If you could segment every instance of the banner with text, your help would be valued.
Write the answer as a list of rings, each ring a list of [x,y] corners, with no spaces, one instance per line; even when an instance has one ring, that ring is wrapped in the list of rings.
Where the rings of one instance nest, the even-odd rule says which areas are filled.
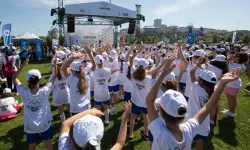
[[[28,41],[26,40],[22,40],[20,41],[21,43],[21,50],[25,50],[25,51],[21,56],[21,58],[27,58],[28,54],[27,49],[28,45]]]
[[[36,41],[36,56],[38,57],[42,57],[42,48],[41,41],[42,40],[38,39]]]
[[[11,43],[12,39],[11,32],[11,24],[7,24],[3,26],[2,29],[2,34],[4,42],[4,46],[6,46]]]

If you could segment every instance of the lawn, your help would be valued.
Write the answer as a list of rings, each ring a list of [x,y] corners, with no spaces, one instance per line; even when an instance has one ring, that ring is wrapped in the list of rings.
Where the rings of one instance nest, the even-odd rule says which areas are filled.
[[[237,117],[233,119],[226,117],[220,113],[219,113],[217,125],[211,130],[210,134],[209,139],[205,141],[204,149],[209,150],[215,149],[218,150],[225,150],[223,149],[232,150],[246,150],[250,149],[250,98],[244,93],[243,87],[238,95]],[[0,122],[0,150],[23,150],[28,148],[28,145],[26,141],[26,136],[23,130],[23,109],[19,114],[17,118],[4,122]],[[105,127],[105,132],[104,137],[102,141],[102,149],[106,150],[110,149],[115,142],[118,134],[121,120],[122,108],[122,102],[120,102],[118,106],[118,114],[110,117],[111,122],[109,126]],[[38,69],[41,71],[42,75],[41,85],[45,85],[48,79],[51,72],[50,65],[50,60],[47,59],[41,62],[43,63],[35,62],[31,62],[24,70],[19,77],[21,82],[26,85],[25,78],[26,72],[31,69]],[[131,150],[135,149],[140,150],[149,150],[149,142],[142,140],[140,134],[140,130],[142,130],[143,123],[140,118],[139,124],[135,126],[135,136],[134,141],[126,144],[124,150]],[[53,113],[53,124],[52,122],[53,137],[52,141],[53,145],[53,149],[57,149],[58,142],[58,138],[59,134],[61,121],[56,108],[51,105],[51,109]],[[220,102],[220,110],[227,109],[227,98],[223,95]],[[42,141],[40,141],[37,146],[37,149],[40,150],[45,149],[44,145]],[[248,82],[246,75],[242,75],[243,86],[245,86]],[[19,96],[15,98],[20,101],[20,97]],[[51,96],[49,101],[52,101]]]

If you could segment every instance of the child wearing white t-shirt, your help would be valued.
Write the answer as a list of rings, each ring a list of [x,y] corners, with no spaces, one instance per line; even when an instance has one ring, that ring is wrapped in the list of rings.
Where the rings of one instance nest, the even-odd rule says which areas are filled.
[[[28,63],[29,59],[29,56],[25,61],[23,66],[13,75],[13,80],[17,86],[17,91],[20,95],[23,103],[25,107],[24,108],[24,131],[26,132],[27,136],[27,141],[29,144],[29,149],[35,149],[36,147],[36,142],[38,142],[40,138],[40,133],[46,147],[46,149],[52,149],[52,142],[51,144],[52,132],[51,126],[52,120],[52,115],[48,98],[51,92],[52,83],[53,83],[56,77],[56,72],[50,81],[43,87],[39,89],[39,82],[41,78],[41,73],[36,69],[29,70],[26,75],[26,80],[28,83],[28,88],[23,85],[17,78],[17,77],[23,69]]]
[[[158,91],[165,76],[173,70],[174,66],[171,65],[175,57],[168,58],[162,73],[148,94],[146,100],[146,102],[149,114],[149,125],[148,127],[152,134],[154,138],[153,144],[151,149],[155,150],[176,149],[191,149],[191,146],[193,138],[196,135],[198,128],[202,123],[216,104],[226,84],[231,81],[237,79],[240,74],[240,70],[236,69],[231,73],[225,75],[218,84],[218,87],[205,105],[194,117],[183,123],[184,118],[187,116],[187,103],[185,99],[181,93],[171,90],[166,91],[160,98],[156,99]],[[158,116],[160,112],[161,117]],[[157,108],[159,112],[158,114]]]
[[[120,96],[119,100],[124,100],[124,76],[123,71],[127,70],[125,68],[124,70],[125,59],[126,55],[122,53],[119,57],[119,64],[118,66],[119,70],[118,74],[119,86],[119,96]]]

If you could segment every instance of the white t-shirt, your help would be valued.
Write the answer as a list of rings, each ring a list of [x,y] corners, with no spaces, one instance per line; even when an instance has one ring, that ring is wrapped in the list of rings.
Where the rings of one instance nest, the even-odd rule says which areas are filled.
[[[190,119],[194,117],[202,108],[207,103],[209,99],[208,94],[198,83],[199,82],[194,82],[192,85],[192,89],[188,102],[187,109],[187,113],[188,115],[186,119]],[[209,136],[208,135],[210,131],[210,116],[209,114],[200,126],[199,126],[197,130],[197,134],[205,136]]]
[[[14,101],[16,100],[12,97],[8,97],[0,99],[0,116],[7,116],[12,115],[17,113],[17,109],[16,111],[15,107],[17,105],[17,101]]]
[[[208,63],[207,70],[214,72],[218,79],[220,79],[222,76],[222,70],[219,68],[209,64]]]
[[[59,137],[58,146],[58,150],[71,150],[71,138],[69,132],[63,132],[65,133],[61,133]]]
[[[186,82],[186,87],[192,87],[192,84],[190,74],[190,70],[192,69],[193,65],[190,63],[189,63],[186,70],[187,71]],[[192,88],[185,88],[184,96],[185,95],[186,97],[190,97],[189,96],[191,92]],[[195,73],[195,75],[196,77],[200,75],[202,72],[204,70],[198,67]]]
[[[146,105],[146,98],[151,88],[152,83],[151,78],[151,76],[147,75],[145,79],[142,81],[138,81],[133,78],[132,79],[132,84],[131,99],[134,104],[139,107],[142,107],[147,108]]]
[[[130,64],[127,62],[125,62],[123,68],[123,73],[122,77],[123,75],[124,85],[124,91],[131,93],[132,85],[132,81],[129,79],[127,77],[128,68]]]
[[[112,62],[109,61],[107,64],[107,68],[109,68],[111,72],[113,70],[118,70],[118,71],[115,72],[111,74],[111,80],[108,84],[108,86],[115,86],[119,84],[118,75],[118,74],[119,68],[117,67],[119,67],[118,63],[118,59],[116,59]]]
[[[179,59],[175,59],[173,63],[174,64],[176,65],[174,69],[173,70],[174,73],[177,77],[179,75],[180,71],[180,70],[179,66],[182,61]]]
[[[68,86],[66,82],[63,78],[60,81],[57,77],[52,86],[52,89],[53,93],[52,91],[53,105],[56,106],[62,106],[64,104],[69,104],[70,100],[69,94],[69,90]]]
[[[71,74],[66,80],[67,84],[68,82],[70,97],[70,112],[74,113],[78,113],[88,109],[90,108],[90,80],[88,76],[85,76],[88,87],[85,92],[86,93],[81,95],[78,88],[79,79]]]
[[[161,119],[159,116],[158,118],[154,120],[149,124],[148,128],[151,132],[153,136],[152,150],[187,150],[191,149],[192,142],[193,140],[193,138],[196,134],[198,126],[199,128],[199,124],[195,119],[191,119],[186,122],[179,125],[182,130],[182,133],[183,137],[181,142],[177,141]]]
[[[242,85],[242,83],[241,78],[238,78],[238,79],[228,83],[227,86],[234,88],[235,88],[239,89]],[[242,74],[245,70],[245,65],[243,64],[232,63],[234,64],[230,64],[229,67],[229,71],[232,72],[234,68],[241,67],[242,71]]]
[[[110,99],[108,88],[108,80],[109,80],[111,76],[111,72],[110,69],[103,67],[105,68],[96,68],[96,70],[95,70],[93,78],[94,78],[94,100],[98,102],[102,102],[106,101]]]
[[[182,83],[186,83],[187,79],[187,71],[186,68],[181,78],[180,82]]]
[[[52,116],[50,106],[49,100],[48,98],[51,92],[51,87],[52,87],[51,83],[47,83],[44,87],[40,88],[36,95],[32,95],[29,88],[27,88],[21,84],[17,85],[17,91],[20,95],[23,103],[24,105],[24,131],[31,134],[34,133],[40,133],[45,131],[49,129],[51,125],[52,120]]]

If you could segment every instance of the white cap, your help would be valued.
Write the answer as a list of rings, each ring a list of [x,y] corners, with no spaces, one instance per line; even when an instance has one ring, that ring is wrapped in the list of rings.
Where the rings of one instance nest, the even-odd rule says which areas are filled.
[[[186,47],[190,47],[190,45],[188,44],[186,44]]]
[[[53,46],[53,49],[57,49],[57,46]]]
[[[105,51],[103,54],[102,52],[102,57],[107,59],[108,57],[108,55]]]
[[[2,46],[1,45],[0,50],[2,50],[6,47]]]
[[[225,48],[220,48],[219,51],[221,52],[225,52],[226,51]]]
[[[185,59],[189,58],[190,56],[190,54],[188,53],[183,53]]]
[[[142,66],[145,70],[147,68],[149,64],[147,60],[143,59],[140,59],[138,62],[138,66]]]
[[[11,93],[11,89],[9,88],[5,88],[3,91],[3,93]]]
[[[96,64],[103,64],[104,62],[104,58],[100,55],[96,55],[95,60]]]
[[[165,83],[167,82],[165,81],[171,80],[175,80],[175,76],[174,72],[172,72],[166,76],[163,80],[162,83],[166,84]]]
[[[92,48],[91,50],[94,54],[96,52],[95,48]]]
[[[16,50],[16,47],[14,46],[12,46],[12,50]]]
[[[56,64],[62,64],[62,59],[58,58],[57,57]]]
[[[134,61],[134,65],[137,66],[140,59],[137,57],[135,57],[133,61]]]
[[[78,61],[75,61],[71,63],[70,68],[71,70],[76,71],[80,71],[84,68],[82,68],[82,64]]]
[[[218,80],[214,72],[208,70],[204,70],[200,75],[200,78],[206,81],[211,83],[215,83],[216,84]]]
[[[159,108],[159,106],[169,115],[175,117],[186,117],[187,115],[187,113],[181,114],[178,113],[178,110],[181,108],[183,108],[187,110],[187,102],[183,95],[179,92],[172,90],[167,90],[161,97],[156,99],[155,103]]]
[[[226,62],[226,57],[223,55],[216,55],[215,59],[210,60],[213,61],[217,61],[222,62]]]
[[[149,64],[149,65],[153,65],[154,63],[155,62],[151,59],[147,59],[147,60]]]
[[[161,51],[162,54],[166,54],[166,49],[164,49],[162,50]]]
[[[58,57],[58,58],[63,59],[65,58],[66,54],[64,51],[58,51],[56,52]]]
[[[35,76],[39,78],[40,79],[41,79],[41,75],[40,71],[36,69],[31,69],[33,70],[29,70],[26,75],[26,81],[29,81],[30,77]]]
[[[201,57],[205,57],[205,52],[202,50],[197,50],[194,52],[193,53],[190,57],[197,56]]]
[[[123,53],[118,57],[122,60],[125,60],[126,55]]]
[[[89,114],[75,121],[73,127],[73,133],[74,139],[76,143],[79,147],[84,148],[86,145],[88,143],[95,147],[96,150],[100,150],[100,142],[103,137],[104,133],[104,126],[102,120],[98,117]]]
[[[115,59],[117,55],[116,51],[115,50],[111,50],[109,54],[109,58],[110,57],[113,59]]]
[[[81,49],[80,46],[76,46],[76,49],[79,50]]]

